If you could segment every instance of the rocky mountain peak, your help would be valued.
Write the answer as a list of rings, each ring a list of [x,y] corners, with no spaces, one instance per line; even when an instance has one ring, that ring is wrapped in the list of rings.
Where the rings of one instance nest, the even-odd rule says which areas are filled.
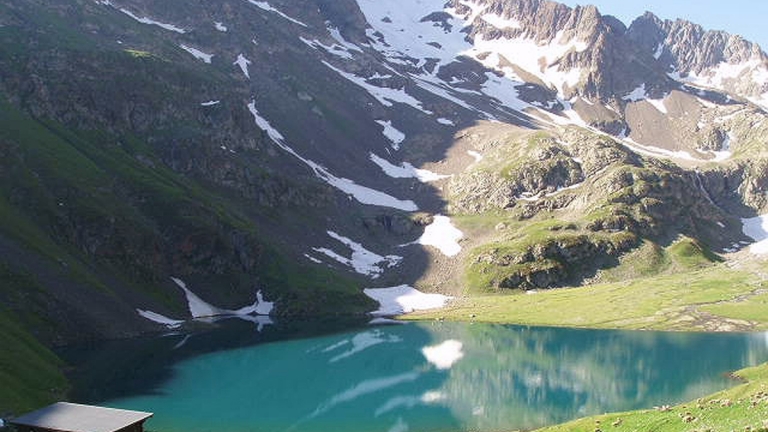
[[[700,73],[709,68],[714,67],[721,63],[738,64],[756,60],[764,63],[768,58],[756,43],[749,42],[738,35],[733,35],[723,31],[711,30],[705,30],[702,26],[683,19],[671,20],[662,20],[649,11],[632,22],[627,34],[629,38],[646,49],[654,51],[658,59],[676,67],[678,71]]]
[[[632,23],[627,32],[627,37],[647,53],[651,53],[665,68],[671,77],[707,87],[711,87],[746,97],[762,106],[768,98],[768,84],[765,79],[768,69],[768,58],[759,45],[724,31],[708,30],[699,25],[683,19],[663,20],[651,13],[647,12]]]
[[[468,23],[469,38],[475,40],[519,43],[525,41],[534,43],[535,53],[520,53],[518,57],[537,55],[537,61],[522,65],[522,61],[515,58],[507,59],[512,63],[522,66],[526,71],[542,78],[545,86],[555,89],[561,98],[566,100],[578,96],[609,101],[616,95],[631,91],[643,82],[655,83],[654,87],[664,86],[669,80],[661,67],[656,67],[650,55],[632,44],[626,37],[627,28],[615,17],[602,15],[594,5],[573,7],[547,0],[519,0],[515,1],[483,0],[476,2],[453,0],[447,4],[456,14],[465,18]]]

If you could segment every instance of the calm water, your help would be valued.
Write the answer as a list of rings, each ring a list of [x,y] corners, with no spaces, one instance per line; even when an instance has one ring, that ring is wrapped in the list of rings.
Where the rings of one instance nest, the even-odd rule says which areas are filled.
[[[147,424],[150,430],[167,432],[314,431],[396,432],[415,431],[494,431],[532,428],[601,412],[650,407],[692,399],[734,384],[725,373],[768,360],[768,345],[765,334],[693,334],[582,330],[451,323],[366,327],[347,332],[305,337],[307,329],[319,332],[316,324],[266,327],[258,334],[253,326],[234,323],[220,330],[190,335],[177,335],[71,350],[63,354],[78,368],[75,374],[78,401],[155,412],[155,417]]]

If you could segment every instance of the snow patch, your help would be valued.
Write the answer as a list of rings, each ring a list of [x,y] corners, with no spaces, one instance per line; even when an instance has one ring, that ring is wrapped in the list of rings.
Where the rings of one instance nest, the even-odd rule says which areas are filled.
[[[209,101],[200,103],[200,105],[206,107],[218,105],[220,102],[220,100],[211,100]]]
[[[305,257],[311,261],[317,264],[322,264],[322,262],[321,260],[310,255],[305,253],[304,256]]]
[[[279,10],[271,6],[268,2],[262,1],[250,0],[246,0],[250,3],[266,11],[275,13],[280,16],[287,20],[304,27],[308,27],[306,24],[285,14]]]
[[[185,29],[169,24],[160,22],[147,17],[140,17],[134,14],[129,10],[124,8],[120,8],[119,10],[130,17],[139,22],[145,24],[151,25],[155,25],[167,30],[183,34],[187,32]]]
[[[211,62],[212,54],[208,54],[193,47],[188,46],[181,43],[180,47],[184,50],[191,54],[196,58],[204,62],[205,63],[210,64]]]
[[[455,126],[455,124],[452,120],[445,118],[439,118],[435,120],[442,125],[451,126]]]
[[[455,340],[448,340],[440,344],[422,348],[422,353],[429,363],[433,364],[437,369],[444,370],[450,369],[456,362],[463,358],[464,354],[462,351],[463,346],[462,342]]]
[[[393,126],[391,121],[376,120],[376,122],[384,128],[382,133],[386,137],[391,141],[392,147],[396,150],[400,150],[400,144],[405,140],[406,136],[405,134],[397,129]]]
[[[214,22],[214,26],[216,30],[223,32],[227,32],[228,30],[227,26],[226,26],[221,22]]]
[[[137,313],[144,318],[154,322],[160,324],[164,325],[170,329],[179,328],[184,322],[183,320],[178,320],[172,319],[158,313],[147,310],[136,309]]]
[[[314,251],[321,253],[343,264],[353,268],[357,273],[365,275],[375,279],[379,277],[386,268],[390,268],[396,266],[402,261],[402,257],[393,255],[382,256],[368,250],[359,243],[353,241],[332,231],[327,231],[328,235],[346,246],[352,251],[350,258],[345,257],[328,248],[313,248]]]
[[[752,218],[742,219],[743,226],[742,231],[745,235],[751,238],[757,242],[750,246],[750,252],[757,255],[764,255],[768,254],[768,214]]]
[[[409,105],[418,110],[430,115],[433,113],[427,110],[423,107],[421,102],[410,95],[403,89],[394,89],[386,87],[381,87],[368,83],[366,79],[344,71],[335,67],[327,62],[323,61],[323,64],[351,82],[364,89],[382,105],[388,107],[392,107],[394,102],[401,103]]]
[[[452,257],[456,255],[461,251],[461,247],[458,242],[463,237],[463,233],[455,227],[447,216],[439,215],[435,215],[431,224],[426,227],[424,232],[420,238],[415,243],[427,246],[432,246],[438,249],[444,256]]]
[[[351,180],[334,176],[325,168],[315,162],[301,156],[285,143],[282,134],[274,128],[271,125],[265,118],[261,116],[255,106],[255,100],[247,105],[254,118],[257,126],[266,131],[268,135],[278,146],[304,163],[320,178],[330,185],[351,196],[359,202],[363,204],[394,208],[408,212],[417,211],[418,208],[414,202],[410,200],[400,200],[380,191],[363,186],[358,185]]]
[[[352,59],[353,55],[347,49],[342,46],[336,44],[332,45],[326,45],[321,42],[317,40],[313,40],[307,39],[303,37],[298,37],[302,42],[314,49],[323,48],[327,52],[334,55],[344,59]]]
[[[563,57],[569,52],[584,52],[588,47],[587,43],[575,39],[570,41],[563,42],[564,32],[560,30],[548,44],[542,44],[526,37],[486,39],[481,35],[475,37],[474,47],[462,53],[476,59],[489,52],[508,59],[526,71],[538,77],[548,84],[553,86],[562,97],[566,87],[574,87],[579,81],[582,71],[578,68],[564,71],[560,70],[557,60]]]
[[[211,305],[192,292],[181,279],[173,277],[170,279],[184,291],[188,304],[189,311],[193,318],[200,318],[222,316],[234,316],[255,314],[264,315],[268,315],[274,310],[274,303],[265,301],[260,290],[257,292],[254,304],[235,310],[224,309]]]
[[[509,28],[514,29],[518,29],[523,28],[519,20],[513,19],[505,18],[497,14],[488,13],[481,16],[481,19],[491,25],[501,30],[507,29]]]
[[[407,285],[401,285],[396,287],[384,288],[368,288],[364,289],[364,294],[378,302],[380,306],[377,311],[372,312],[372,315],[381,316],[392,316],[412,312],[418,310],[425,310],[441,308],[452,298],[441,294],[427,294]]]
[[[404,162],[397,166],[391,163],[385,159],[378,156],[371,152],[369,155],[370,160],[380,167],[384,173],[393,178],[416,178],[423,183],[449,178],[451,175],[444,175],[435,173],[428,170],[415,168],[411,163]]]
[[[242,71],[247,78],[250,79],[248,68],[248,65],[252,64],[251,63],[251,61],[246,58],[242,53],[240,53],[237,58],[235,62],[233,62],[233,65],[235,65],[239,66]]]
[[[660,99],[652,99],[647,95],[645,84],[641,84],[640,86],[622,98],[623,100],[631,102],[638,102],[644,100],[651,104],[653,106],[659,111],[665,114],[668,114],[668,111],[664,103],[664,98]]]
[[[510,77],[499,77],[495,74],[491,72],[486,72],[487,79],[482,85],[482,92],[488,96],[499,100],[503,106],[520,111],[532,106],[528,103],[519,98],[519,93],[515,86],[516,85],[522,84],[522,80],[516,80]]]
[[[345,48],[349,51],[354,51],[362,53],[363,52],[361,48],[355,44],[346,40],[341,34],[338,28],[332,26],[328,26],[327,29],[332,38],[340,45]]]

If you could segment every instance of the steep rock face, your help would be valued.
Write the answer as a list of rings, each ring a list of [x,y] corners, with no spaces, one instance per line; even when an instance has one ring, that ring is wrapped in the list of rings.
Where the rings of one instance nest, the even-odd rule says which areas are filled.
[[[557,73],[571,75],[561,82],[546,83],[554,86],[564,99],[580,96],[606,101],[612,100],[616,95],[628,92],[645,82],[652,83],[655,88],[669,88],[670,81],[659,66],[645,51],[641,50],[626,37],[626,27],[618,20],[610,16],[602,16],[595,6],[579,6],[571,8],[559,3],[545,0],[521,0],[509,2],[497,0],[476,2],[474,8],[484,8],[479,16],[474,19],[471,36],[475,38],[496,39],[529,40],[542,47],[562,46],[571,47],[560,55],[542,55],[538,71],[528,71],[552,76]],[[459,13],[471,13],[470,7],[464,2],[454,1],[453,5]],[[498,24],[497,19],[506,20],[506,24]],[[515,58],[510,58],[511,63],[515,63]]]
[[[720,31],[707,31],[697,24],[684,20],[662,20],[651,13],[647,13],[633,21],[626,35],[647,53],[652,53],[671,75],[684,81],[719,89],[748,98],[759,104],[765,104],[768,94],[768,58],[758,45],[745,40],[739,36]]]

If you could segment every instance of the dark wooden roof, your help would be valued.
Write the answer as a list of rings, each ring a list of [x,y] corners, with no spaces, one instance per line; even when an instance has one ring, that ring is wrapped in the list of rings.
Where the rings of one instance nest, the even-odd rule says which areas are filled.
[[[132,425],[142,422],[153,415],[152,413],[100,407],[62,402],[59,402],[15,419],[9,423],[17,425],[66,432],[114,432]]]

